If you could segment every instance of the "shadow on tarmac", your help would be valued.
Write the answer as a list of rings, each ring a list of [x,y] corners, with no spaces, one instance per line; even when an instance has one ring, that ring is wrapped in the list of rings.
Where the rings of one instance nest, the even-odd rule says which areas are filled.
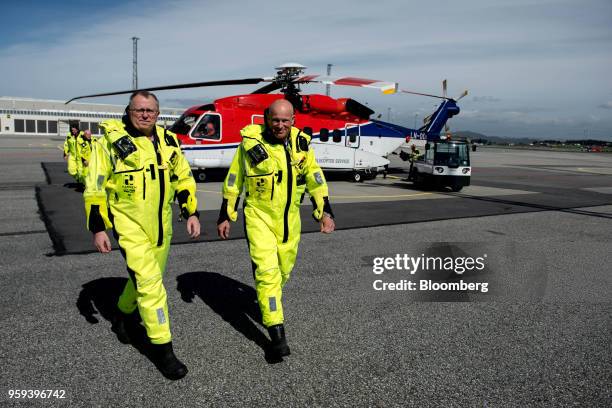
[[[91,324],[97,324],[100,320],[95,316],[100,314],[100,317],[110,322],[116,313],[117,309],[116,304],[119,297],[124,287],[127,282],[127,278],[110,277],[106,278],[100,278],[83,284],[77,302],[77,307],[81,315]]]
[[[264,351],[266,361],[270,364],[280,363],[282,360],[271,355],[269,349],[271,344],[269,340],[257,325],[263,327],[262,316],[257,301],[256,292],[254,288],[215,272],[189,272],[177,277],[177,288],[185,302],[192,303],[195,296],[200,297],[210,308],[227,322],[237,331],[260,347]]]
[[[91,324],[96,324],[100,321],[95,315],[99,314],[101,318],[111,322],[119,312],[116,305],[119,297],[128,279],[126,278],[111,277],[97,279],[83,284],[76,304],[81,315]],[[140,315],[136,312],[131,315],[124,318],[126,331],[128,335],[130,345],[149,360],[155,367],[156,361],[153,355],[153,351],[144,327],[140,323]]]

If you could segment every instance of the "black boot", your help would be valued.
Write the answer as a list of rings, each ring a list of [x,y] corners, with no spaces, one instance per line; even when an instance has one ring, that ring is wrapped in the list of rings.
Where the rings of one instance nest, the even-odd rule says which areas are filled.
[[[126,314],[117,309],[112,319],[112,324],[111,329],[116,335],[119,341],[124,344],[129,344],[133,341],[131,333],[130,335],[130,330],[134,331],[134,326],[138,326],[141,320],[139,313],[137,308],[135,311],[129,314]]]
[[[187,367],[179,360],[178,360],[173,351],[172,342],[162,344],[151,344],[152,348],[152,352],[151,354],[152,360],[156,366],[165,377],[171,380],[178,380],[184,377],[188,372]]]
[[[112,323],[111,329],[116,335],[119,341],[124,344],[130,344],[130,337],[127,330],[127,324],[128,316],[118,310],[113,318]]]
[[[270,351],[274,356],[281,357],[290,355],[290,349],[287,343],[283,324],[278,324],[267,328],[270,336],[271,344]]]

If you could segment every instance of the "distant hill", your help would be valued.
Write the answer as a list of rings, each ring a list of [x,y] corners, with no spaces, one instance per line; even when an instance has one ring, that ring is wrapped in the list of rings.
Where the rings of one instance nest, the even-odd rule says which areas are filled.
[[[456,131],[458,132],[453,132],[453,136],[460,138],[464,138],[469,139],[472,141],[485,140],[493,144],[529,144],[539,140],[534,138],[517,138],[509,137],[493,136],[485,135],[480,133],[469,131]]]
[[[470,131],[458,131],[452,133],[455,138],[468,139],[473,142],[506,145],[510,144],[519,145],[531,145],[529,144],[553,146],[562,143],[586,146],[611,146],[612,143],[606,141],[589,139],[583,140],[553,140],[538,138],[516,137],[510,137],[492,136]]]

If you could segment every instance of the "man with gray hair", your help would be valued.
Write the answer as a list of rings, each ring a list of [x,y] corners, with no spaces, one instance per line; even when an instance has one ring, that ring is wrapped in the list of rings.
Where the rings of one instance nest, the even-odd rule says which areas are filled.
[[[111,228],[119,244],[120,251],[126,261],[129,279],[117,303],[118,309],[112,323],[112,329],[122,343],[132,342],[126,326],[142,318],[150,342],[151,351],[150,357],[164,376],[175,381],[187,375],[187,368],[173,353],[166,292],[162,280],[165,269],[172,236],[172,212],[171,205],[176,193],[188,233],[193,240],[200,235],[199,215],[197,210],[196,187],[188,162],[183,155],[175,135],[156,125],[159,109],[157,98],[149,92],[137,91],[130,97],[130,103],[122,120],[110,120],[100,123],[105,135],[94,146],[89,163],[84,197],[88,228],[93,234],[95,247],[102,253],[111,252],[111,243],[105,230]]]

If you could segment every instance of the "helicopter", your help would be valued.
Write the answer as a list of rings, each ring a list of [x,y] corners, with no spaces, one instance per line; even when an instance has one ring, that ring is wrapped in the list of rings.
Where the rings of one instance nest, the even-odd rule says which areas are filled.
[[[335,77],[303,74],[307,67],[297,63],[286,63],[275,68],[277,72],[274,77],[249,78],[181,84],[81,96],[73,98],[65,103],[78,99],[131,93],[139,90],[154,91],[203,87],[268,83],[249,94],[231,96],[218,99],[211,103],[193,106],[187,109],[169,129],[178,136],[185,157],[192,167],[195,178],[203,182],[206,178],[205,169],[229,168],[236,149],[241,141],[240,129],[249,124],[264,124],[264,111],[273,101],[283,98],[291,102],[295,110],[295,126],[311,136],[311,143],[318,163],[324,171],[339,171],[349,173],[352,180],[357,182],[373,178],[391,162],[386,157],[411,139],[427,140],[438,137],[447,120],[460,112],[455,99],[399,89],[399,83],[352,77]],[[372,118],[373,110],[351,98],[334,98],[319,94],[302,94],[300,87],[311,82],[328,85],[361,87],[379,90],[384,94],[406,93],[441,98],[442,102],[421,128],[413,129]]]

